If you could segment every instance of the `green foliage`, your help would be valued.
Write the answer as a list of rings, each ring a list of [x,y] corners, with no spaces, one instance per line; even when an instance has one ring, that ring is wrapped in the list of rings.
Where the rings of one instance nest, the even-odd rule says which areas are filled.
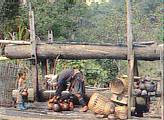
[[[43,40],[47,40],[47,32],[50,28],[54,34],[55,41],[64,41],[68,42],[71,41],[80,42],[103,43],[108,43],[121,44],[126,43],[126,23],[125,0],[112,0],[108,3],[98,4],[93,4],[90,6],[84,5],[86,4],[79,2],[82,0],[58,0],[55,3],[51,4],[44,0],[31,0],[32,4],[32,8],[35,14],[35,24],[36,34]],[[163,21],[163,16],[161,12],[162,4],[160,4],[161,0],[131,0],[132,6],[132,15],[133,35],[135,41],[146,41],[155,40],[158,42],[163,42],[163,27],[161,28]],[[61,60],[56,68],[58,72],[65,68],[72,67],[77,67],[85,73],[88,84],[104,83],[114,79],[117,74],[127,74],[127,61],[101,60],[92,60],[70,61]],[[28,39],[29,35],[28,30],[28,6],[21,6],[16,2],[12,2],[9,0],[1,0],[0,5],[0,20],[1,24],[0,27],[4,34],[6,38],[10,39],[13,32],[16,32],[16,39]],[[149,64],[148,66],[141,62],[140,67],[141,74],[148,72],[155,74],[159,73],[152,70],[154,65]],[[146,69],[144,68],[149,67]]]
[[[160,4],[160,0],[147,0],[141,1],[133,0],[135,1],[133,5],[133,2],[132,5],[133,23],[133,32],[135,41],[151,41],[157,40],[158,43],[164,39],[161,37],[163,31],[160,30],[161,22],[161,18],[163,18],[160,8],[162,8],[162,4]]]
[[[21,14],[19,10],[20,9],[19,2],[18,0],[2,0],[0,3],[0,20],[1,24],[0,25],[1,31],[4,35],[4,38],[7,39],[12,39],[13,31],[15,34],[16,40],[24,40],[29,38],[28,29],[27,31],[27,26],[28,26],[26,22],[25,24],[23,20],[19,15]]]
[[[82,9],[84,6],[84,4],[77,4],[79,3],[71,0],[63,0],[56,2],[53,4],[51,4],[47,2],[44,0],[33,0],[32,3],[32,7],[34,11],[35,15],[36,34],[43,40],[46,40],[47,38],[47,31],[51,29],[53,31],[55,38],[55,40],[62,40],[67,41],[65,40],[70,38],[70,35],[73,30],[74,32],[75,26],[76,28],[75,23],[78,15],[80,15],[85,11]],[[23,10],[23,8],[21,9],[22,15],[21,15],[23,18],[27,18],[28,12],[27,6],[26,8],[25,6]],[[27,19],[25,19],[26,22]]]
[[[18,0],[1,0],[0,5],[0,21],[4,23],[11,21],[16,18],[14,17],[18,15],[18,9],[19,11],[18,7],[19,8]]]
[[[84,74],[86,77],[86,82],[90,85],[101,84],[105,85],[105,84],[110,82],[108,81],[115,79],[115,77],[116,77],[118,73],[118,69],[116,64],[113,60],[109,60],[105,59],[103,60],[68,60],[70,61],[66,60],[61,60],[57,65],[57,73],[61,71],[62,69],[71,68],[69,67],[73,68],[77,68],[81,70]]]

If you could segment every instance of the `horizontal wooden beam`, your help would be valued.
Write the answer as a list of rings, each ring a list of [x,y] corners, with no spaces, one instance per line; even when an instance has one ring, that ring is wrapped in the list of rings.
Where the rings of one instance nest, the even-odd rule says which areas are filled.
[[[24,41],[18,40],[20,41],[7,40],[0,40],[0,43],[3,44],[12,44],[25,45],[29,45],[32,44],[28,41]]]
[[[94,43],[80,42],[81,43],[77,42],[51,42],[51,44],[64,44],[79,45],[79,44],[86,45],[105,45],[103,46],[107,45],[106,46],[110,45],[114,45],[110,43]],[[32,43],[30,41],[16,40],[0,40],[0,43],[3,44],[10,44],[25,45],[29,45]],[[142,46],[155,44],[155,41],[146,41],[144,42],[133,42],[133,45],[136,46]],[[46,44],[46,42],[39,42],[36,44]],[[122,46],[127,46],[123,44]]]
[[[58,55],[59,57],[59,59],[70,59],[70,60],[74,59],[78,60],[83,59],[116,59],[127,60],[127,48],[126,46],[110,45],[90,45],[72,44],[41,44],[37,45],[37,52],[38,58],[43,59],[52,59],[57,57]],[[134,47],[135,55],[135,59],[142,60],[159,60],[160,58],[160,56],[159,45],[153,44],[154,45],[150,45],[142,47]],[[16,59],[26,59],[31,57],[31,50],[30,45],[6,45],[5,49],[4,50],[4,55],[9,58]]]

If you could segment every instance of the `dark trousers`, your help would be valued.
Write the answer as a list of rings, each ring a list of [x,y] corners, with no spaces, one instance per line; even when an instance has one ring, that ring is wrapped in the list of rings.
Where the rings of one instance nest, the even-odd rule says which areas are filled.
[[[61,96],[62,91],[65,91],[67,88],[67,82],[64,80],[60,80],[62,81],[58,81],[57,89],[56,90],[55,96]]]

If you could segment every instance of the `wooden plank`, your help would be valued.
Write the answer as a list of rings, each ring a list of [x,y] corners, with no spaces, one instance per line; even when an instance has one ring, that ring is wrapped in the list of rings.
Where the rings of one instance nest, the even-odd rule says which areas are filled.
[[[30,32],[30,36],[31,46],[32,51],[31,52],[31,57],[33,61],[32,68],[32,74],[33,84],[35,100],[38,101],[39,101],[39,90],[38,75],[38,68],[37,53],[37,42],[35,38],[35,30],[34,17],[34,13],[31,9],[31,4],[28,6],[30,7],[29,14]]]
[[[7,40],[0,40],[0,43],[5,44],[14,44],[25,45],[29,45],[32,44],[28,41],[24,41],[18,40],[20,41]]]
[[[133,41],[132,31],[131,22],[131,9],[130,0],[126,0],[126,4],[127,18],[127,38],[128,54],[128,78],[129,82],[128,89],[128,118],[131,119],[131,109],[133,101],[132,96],[132,92],[134,80],[134,56]]]

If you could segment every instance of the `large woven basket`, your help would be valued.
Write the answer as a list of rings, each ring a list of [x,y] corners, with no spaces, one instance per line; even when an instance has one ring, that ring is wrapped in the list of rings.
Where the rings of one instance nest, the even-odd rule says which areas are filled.
[[[113,81],[112,81],[110,85],[111,89],[111,92],[117,94],[121,94],[123,92],[124,88],[124,86],[122,82],[118,79]]]
[[[114,113],[114,108],[115,106],[114,105],[109,99],[98,93],[94,93],[91,97],[89,102],[88,105],[89,109],[98,114],[107,115],[112,114],[110,113]]]
[[[112,93],[117,94],[122,94],[123,92],[127,92],[128,88],[128,81],[126,79],[120,78],[115,79],[117,80],[112,81],[110,85],[111,91]]]
[[[116,107],[115,108],[115,116],[120,119],[123,120],[127,119],[127,117],[128,111],[127,106],[118,106]]]
[[[128,104],[128,96],[124,95],[122,95],[112,94],[111,99],[111,101],[115,101],[113,102],[120,103],[126,105]]]

